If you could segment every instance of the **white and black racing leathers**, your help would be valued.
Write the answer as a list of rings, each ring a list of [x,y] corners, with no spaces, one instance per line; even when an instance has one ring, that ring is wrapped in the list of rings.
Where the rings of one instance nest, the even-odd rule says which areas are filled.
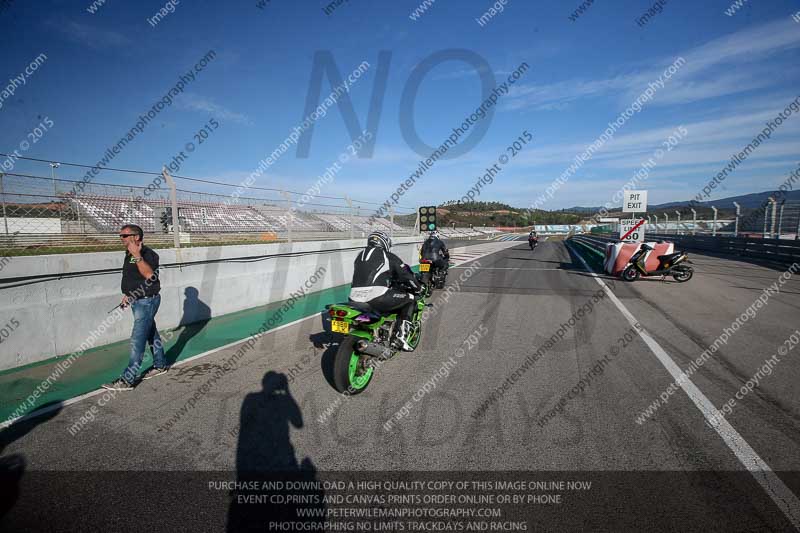
[[[413,274],[398,256],[379,247],[366,247],[356,258],[354,264],[354,274],[350,294],[350,300],[354,302],[366,303],[377,312],[386,314],[397,311],[401,320],[411,320],[413,313],[415,301],[414,294],[398,289],[403,283],[416,292],[421,288]]]

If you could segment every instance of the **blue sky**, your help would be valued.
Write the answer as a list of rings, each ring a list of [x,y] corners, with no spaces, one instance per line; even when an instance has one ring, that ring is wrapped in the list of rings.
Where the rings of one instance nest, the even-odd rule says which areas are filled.
[[[91,14],[88,0],[16,2],[0,12],[0,90],[42,51],[48,59],[0,108],[0,152],[11,152],[45,116],[55,124],[24,156],[93,164],[210,48],[218,56],[155,121],[114,159],[110,166],[159,171],[213,116],[221,125],[183,164],[178,174],[238,184],[302,121],[315,51],[330,50],[343,77],[364,60],[372,66],[351,89],[350,97],[362,127],[366,122],[381,49],[392,53],[373,157],[350,160],[320,194],[383,202],[417,167],[421,157],[404,142],[399,123],[401,95],[415,65],[440,49],[470,49],[488,62],[498,83],[523,61],[531,67],[508,95],[501,97],[487,133],[476,147],[458,158],[439,162],[399,202],[411,206],[461,198],[525,129],[535,138],[478,197],[526,208],[677,56],[687,64],[542,207],[550,209],[606,203],[679,125],[689,131],[685,139],[661,159],[644,184],[651,204],[692,198],[774,116],[800,94],[800,25],[790,15],[800,10],[800,0],[749,1],[732,17],[724,13],[731,1],[692,2],[672,0],[642,28],[634,22],[654,3],[645,1],[594,2],[575,22],[567,18],[581,2],[512,0],[482,28],[475,20],[495,2],[438,0],[416,21],[408,16],[421,2],[346,1],[328,16],[322,11],[325,1],[271,0],[260,10],[253,1],[220,2],[183,0],[154,28],[147,21],[164,3],[108,0]],[[420,138],[436,146],[481,103],[479,75],[465,63],[450,61],[438,65],[421,83],[413,113]],[[711,199],[777,188],[800,161],[800,116],[792,116],[712,194]],[[316,121],[309,158],[297,158],[294,147],[256,181],[257,186],[307,190],[346,147],[351,138],[337,109]],[[103,171],[96,181],[147,184],[148,177]],[[49,175],[49,166],[18,162],[15,170]],[[58,175],[78,179],[84,172],[61,166]],[[192,184],[190,189],[219,191],[223,189]],[[322,96],[331,90],[327,78],[323,83]]]

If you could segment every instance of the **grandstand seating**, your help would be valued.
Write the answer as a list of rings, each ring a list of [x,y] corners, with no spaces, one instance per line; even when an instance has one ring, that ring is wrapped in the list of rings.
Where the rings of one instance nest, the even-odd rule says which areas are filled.
[[[268,217],[249,207],[236,205],[228,206],[217,203],[190,203],[178,202],[178,206],[183,230],[190,232],[212,232],[251,231],[256,232],[279,231],[286,226],[275,217]],[[82,196],[70,201],[101,232],[112,232],[117,230],[121,224],[129,222],[136,223],[147,232],[156,232],[161,230],[160,223],[157,219],[159,208],[172,207],[167,200],[149,200],[145,202],[135,202],[128,198]]]
[[[331,231],[350,231],[350,217],[346,215],[296,212],[289,214],[279,206],[264,205],[260,206],[226,205],[222,203],[182,202],[178,201],[182,231],[200,233],[233,232],[281,232],[287,230],[287,220],[294,231],[320,232]],[[147,233],[161,233],[160,218],[161,209],[171,207],[171,202],[161,199],[149,199],[145,202],[134,202],[131,198],[104,196],[82,196],[78,198],[70,198],[69,202],[101,233],[116,232],[123,223],[136,223]],[[375,229],[400,232],[405,229],[384,219],[371,220],[368,216],[353,216],[354,230],[367,233]]]

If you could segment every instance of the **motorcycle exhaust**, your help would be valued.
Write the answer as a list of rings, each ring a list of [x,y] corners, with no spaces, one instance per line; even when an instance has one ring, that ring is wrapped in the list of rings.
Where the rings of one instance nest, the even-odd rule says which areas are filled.
[[[361,339],[356,343],[355,348],[359,352],[369,356],[378,358],[382,360],[386,360],[392,357],[394,353],[391,349],[382,345],[374,343]]]

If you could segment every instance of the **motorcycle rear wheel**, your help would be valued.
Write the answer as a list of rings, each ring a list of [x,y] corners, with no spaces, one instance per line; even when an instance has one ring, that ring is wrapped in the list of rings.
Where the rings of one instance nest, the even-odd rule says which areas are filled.
[[[689,268],[682,269],[673,271],[672,275],[675,280],[682,283],[688,281],[692,278],[693,274],[693,269]]]
[[[355,351],[355,344],[359,338],[349,335],[342,339],[334,359],[333,370],[333,376],[334,384],[338,392],[342,393],[346,392],[350,395],[358,394],[364,391],[371,381],[374,373],[374,367],[365,367],[364,363],[369,357]]]
[[[638,280],[640,276],[640,272],[633,265],[629,265],[621,274],[622,279],[629,282],[633,282]]]

